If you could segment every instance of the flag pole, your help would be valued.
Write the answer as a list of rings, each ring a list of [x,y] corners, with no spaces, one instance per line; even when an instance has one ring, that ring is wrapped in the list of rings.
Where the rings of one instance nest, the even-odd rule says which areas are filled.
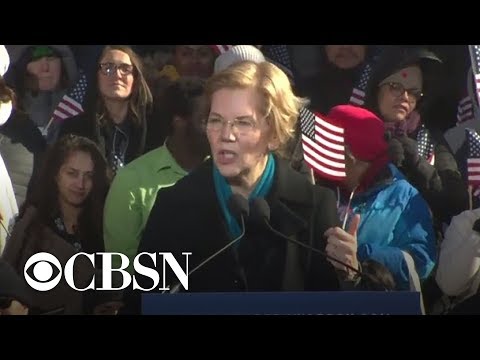
[[[473,189],[472,185],[470,185],[468,186],[469,200],[469,210],[472,210],[473,208],[473,200],[472,195]]]
[[[47,125],[46,125],[44,129],[46,135],[46,132],[47,134],[49,128],[51,125],[53,121],[54,117],[52,116],[49,121]]]

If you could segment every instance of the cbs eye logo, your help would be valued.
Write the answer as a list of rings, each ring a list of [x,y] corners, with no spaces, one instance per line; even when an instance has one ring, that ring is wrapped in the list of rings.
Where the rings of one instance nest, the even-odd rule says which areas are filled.
[[[61,279],[62,273],[62,268],[60,262],[56,257],[49,253],[41,252],[43,253],[38,253],[29,258],[24,267],[24,276],[29,286],[38,291],[47,291],[51,290],[57,286]]]

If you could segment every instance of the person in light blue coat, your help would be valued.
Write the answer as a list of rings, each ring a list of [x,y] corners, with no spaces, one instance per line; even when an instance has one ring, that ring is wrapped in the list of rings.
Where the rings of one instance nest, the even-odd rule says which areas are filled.
[[[343,229],[337,228],[329,233],[327,250],[330,254],[355,266],[369,259],[379,262],[388,268],[393,276],[398,290],[409,290],[410,273],[407,263],[407,258],[413,259],[413,265],[421,281],[429,276],[435,265],[437,252],[431,212],[419,191],[410,184],[403,175],[390,161],[383,122],[371,112],[363,108],[347,105],[333,107],[326,118],[341,125],[344,129],[345,161],[346,179],[337,185],[338,205],[340,217],[344,225]]]
[[[358,229],[358,246],[357,255],[360,260],[373,259],[387,266],[392,273],[399,289],[407,289],[409,285],[409,273],[403,252],[408,252],[413,258],[415,262],[415,267],[420,279],[426,279],[430,274],[435,264],[436,252],[431,213],[417,189],[411,185],[394,165],[388,164],[385,173],[391,175],[381,180],[370,189],[353,197],[351,207],[354,213],[359,214],[362,220]]]

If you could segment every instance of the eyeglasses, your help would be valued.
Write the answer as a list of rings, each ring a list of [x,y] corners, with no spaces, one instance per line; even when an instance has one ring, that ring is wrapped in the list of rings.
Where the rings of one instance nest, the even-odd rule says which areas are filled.
[[[0,297],[0,309],[6,309],[10,307],[12,302],[15,299],[8,297]]]
[[[256,128],[256,124],[252,119],[246,118],[239,118],[232,120],[228,120],[222,119],[218,117],[211,117],[207,119],[205,126],[206,126],[206,131],[214,132],[218,132],[222,130],[225,124],[226,123],[231,126],[232,130],[237,134],[244,135],[248,134]]]
[[[419,101],[423,96],[424,94],[418,89],[405,89],[403,85],[399,83],[395,82],[389,82],[391,83],[387,83],[389,90],[391,94],[397,97],[402,96],[405,92],[406,91],[409,98],[409,100]]]
[[[103,75],[110,76],[117,72],[117,70],[120,70],[120,75],[125,76],[131,74],[133,71],[133,65],[124,63],[118,65],[114,63],[109,62],[105,63],[101,63],[99,64],[99,68]]]

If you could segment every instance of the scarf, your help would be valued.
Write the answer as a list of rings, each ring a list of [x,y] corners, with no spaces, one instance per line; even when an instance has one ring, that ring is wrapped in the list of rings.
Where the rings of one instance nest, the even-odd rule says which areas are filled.
[[[418,112],[414,110],[406,119],[405,121],[393,122],[385,122],[385,129],[391,131],[394,136],[401,136],[405,135],[409,136],[417,130],[421,124],[421,118]]]
[[[239,223],[231,213],[228,207],[228,202],[233,193],[231,187],[214,164],[213,167],[213,177],[216,194],[224,216],[228,229],[228,231],[232,239],[241,235],[241,229]],[[272,186],[275,172],[275,160],[272,154],[269,154],[265,169],[259,181],[249,197],[249,202],[255,198],[260,197],[265,197],[269,192]]]

